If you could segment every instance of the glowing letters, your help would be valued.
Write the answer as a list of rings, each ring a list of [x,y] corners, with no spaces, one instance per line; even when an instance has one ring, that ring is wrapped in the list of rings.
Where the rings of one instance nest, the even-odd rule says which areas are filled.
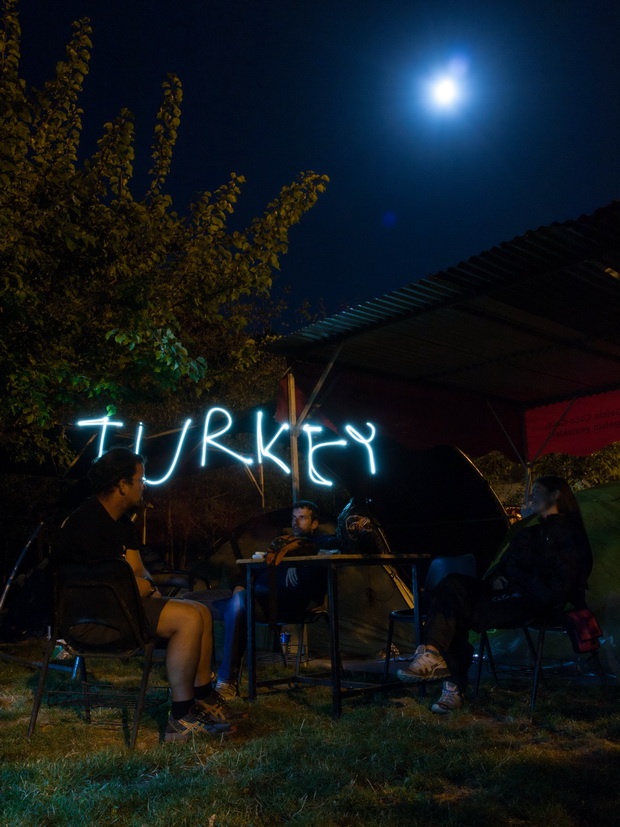
[[[229,430],[232,424],[232,417],[229,412],[220,407],[216,407],[209,410],[206,415],[202,447],[201,466],[205,467],[207,456],[207,446],[209,443],[232,456],[238,460],[248,465],[253,464],[253,459],[245,457],[227,448],[219,443],[216,443],[214,438],[222,435]],[[209,426],[213,413],[221,413],[228,419],[227,424],[222,428],[214,433],[209,434]]]
[[[345,428],[346,432],[358,442],[365,445],[368,451],[369,457],[370,473],[374,475],[376,472],[376,465],[373,450],[370,445],[376,434],[376,428],[369,422],[365,422],[371,431],[370,437],[366,440],[361,435],[352,425],[346,425]]]
[[[102,427],[99,447],[98,458],[102,455],[104,451],[105,438],[107,429],[109,426],[122,427],[124,423],[111,421],[109,417],[107,416],[101,418],[92,420],[82,420],[77,422],[77,427],[83,427],[97,425],[101,425]]]
[[[186,434],[192,420],[191,419],[187,419],[184,425],[180,436],[175,455],[168,471],[165,475],[158,480],[150,480],[145,477],[145,481],[147,484],[152,486],[161,484],[167,480],[171,476],[178,461]],[[140,422],[138,429],[135,445],[135,452],[139,454],[139,450],[142,436],[143,426]]]
[[[263,456],[270,459],[278,465],[286,474],[290,474],[290,468],[280,459],[271,453],[270,450],[279,437],[284,431],[288,431],[289,427],[287,423],[283,424],[266,447],[264,446],[262,430],[262,411],[258,411],[257,416],[256,438],[258,462],[262,463]]]
[[[317,484],[328,486],[333,486],[332,482],[326,479],[319,474],[314,466],[313,455],[317,450],[330,446],[346,446],[346,440],[340,440],[313,445],[312,433],[322,431],[322,427],[316,426],[304,425],[303,428],[307,435],[309,444],[308,463],[308,472],[311,480]]]
[[[208,449],[226,453],[236,461],[248,466],[257,461],[259,465],[271,460],[284,474],[290,474],[291,470],[285,461],[274,453],[274,447],[281,436],[289,430],[289,424],[281,424],[271,439],[264,436],[263,412],[259,411],[256,416],[255,431],[255,456],[245,456],[228,447],[219,440],[232,428],[233,418],[225,408],[213,407],[206,412],[201,441],[201,451],[200,466],[205,467],[208,463]],[[362,446],[367,455],[369,471],[373,476],[377,472],[374,451],[372,445],[376,435],[376,428],[371,422],[365,422],[370,432],[367,437],[363,436],[357,428],[352,425],[345,425],[345,432],[352,440],[338,439],[318,443],[314,441],[314,436],[322,431],[322,427],[315,425],[303,425],[308,442],[307,469],[310,480],[317,485],[332,486],[333,482],[328,479],[317,470],[316,461],[317,451],[328,448],[344,448],[357,445]],[[101,428],[100,434],[98,456],[104,454],[106,437],[111,427],[122,428],[123,422],[111,420],[109,416],[77,421],[78,427]],[[178,464],[192,420],[187,419],[180,431],[174,456],[166,473],[158,479],[145,479],[149,485],[160,485],[169,480]],[[133,450],[139,454],[143,439],[144,426],[140,422],[137,427]],[[224,417],[224,422],[214,426],[213,421],[215,416]]]

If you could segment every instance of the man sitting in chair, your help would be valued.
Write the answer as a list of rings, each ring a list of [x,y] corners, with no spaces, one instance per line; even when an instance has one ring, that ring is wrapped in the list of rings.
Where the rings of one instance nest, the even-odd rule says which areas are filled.
[[[267,570],[258,576],[255,587],[256,613],[258,621],[266,621],[274,611],[274,621],[293,622],[303,617],[303,613],[311,602],[319,604],[323,601],[326,589],[326,574],[320,568],[274,566],[272,572]],[[231,598],[227,600],[221,612],[225,625],[224,654],[218,673],[216,691],[227,700],[238,695],[238,681],[242,658],[247,644],[246,592],[242,586],[237,586]],[[335,549],[339,547],[337,536],[318,533],[319,514],[317,505],[310,501],[301,500],[293,504],[291,523],[293,537],[277,537],[270,546],[270,553],[276,554],[283,549],[287,540],[298,539],[299,545],[290,553],[295,556],[314,555],[321,549]],[[272,576],[275,597],[270,597],[270,580]]]
[[[534,482],[529,506],[523,515],[537,514],[540,521],[521,530],[515,535],[499,562],[481,580],[461,574],[452,574],[445,577],[431,594],[429,616],[424,631],[425,645],[420,645],[410,666],[397,671],[399,679],[408,682],[418,682],[450,677],[444,682],[441,697],[431,708],[435,713],[447,713],[461,707],[474,648],[468,642],[468,630],[482,631],[491,628],[511,628],[561,609],[568,603],[583,600],[593,562],[592,555],[577,502],[567,482],[558,476],[542,476]]]
[[[52,556],[55,566],[65,563],[94,564],[112,558],[124,558],[133,570],[151,633],[167,640],[166,665],[172,700],[172,708],[164,737],[166,741],[187,740],[189,734],[214,735],[229,734],[235,730],[230,723],[231,713],[211,686],[212,640],[212,619],[208,608],[192,601],[162,598],[141,559],[137,532],[128,515],[141,504],[145,488],[144,459],[126,448],[113,448],[99,458],[91,467],[88,475],[94,493],[62,523]]]

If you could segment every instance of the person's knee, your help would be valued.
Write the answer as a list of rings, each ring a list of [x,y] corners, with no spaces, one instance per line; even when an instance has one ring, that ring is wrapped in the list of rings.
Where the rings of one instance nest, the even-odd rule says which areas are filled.
[[[234,593],[230,600],[226,610],[226,616],[230,618],[234,618],[246,612],[246,600],[247,594],[245,590]]]
[[[190,600],[183,601],[195,609],[202,621],[204,632],[210,632],[212,628],[212,616],[208,607],[201,603]]]
[[[193,636],[201,636],[204,628],[204,622],[201,612],[197,609],[195,604],[185,601],[169,600],[161,614],[156,632],[163,637],[170,637],[177,633]]]

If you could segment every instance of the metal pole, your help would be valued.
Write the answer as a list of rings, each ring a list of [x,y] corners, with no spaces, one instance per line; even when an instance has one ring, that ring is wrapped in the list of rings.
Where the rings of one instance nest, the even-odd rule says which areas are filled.
[[[293,373],[289,370],[287,377],[288,407],[289,431],[289,435],[291,459],[291,469],[292,501],[295,502],[300,498],[300,477],[299,464],[298,441],[297,419],[296,410],[296,396],[295,379]]]

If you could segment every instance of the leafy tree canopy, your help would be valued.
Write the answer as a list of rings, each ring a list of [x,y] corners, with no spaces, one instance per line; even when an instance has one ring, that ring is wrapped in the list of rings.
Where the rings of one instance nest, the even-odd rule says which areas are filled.
[[[67,458],[68,449],[56,426],[87,410],[101,413],[107,404],[135,405],[145,400],[160,402],[176,391],[196,397],[256,362],[259,351],[255,323],[257,302],[270,294],[274,269],[287,249],[289,229],[314,205],[329,179],[311,172],[301,174],[243,231],[228,228],[244,179],[235,174],[215,192],[203,192],[182,216],[176,213],[165,189],[180,120],[181,84],[174,74],[167,77],[154,135],[148,191],[136,199],[131,190],[134,154],[134,132],[131,114],[125,110],[107,125],[92,157],[79,159],[82,111],[78,102],[88,68],[92,33],[87,19],[74,23],[74,32],[54,77],[40,89],[30,88],[20,76],[20,29],[15,0],[5,0],[0,43],[0,381],[6,392],[0,418],[0,445],[17,459]]]

